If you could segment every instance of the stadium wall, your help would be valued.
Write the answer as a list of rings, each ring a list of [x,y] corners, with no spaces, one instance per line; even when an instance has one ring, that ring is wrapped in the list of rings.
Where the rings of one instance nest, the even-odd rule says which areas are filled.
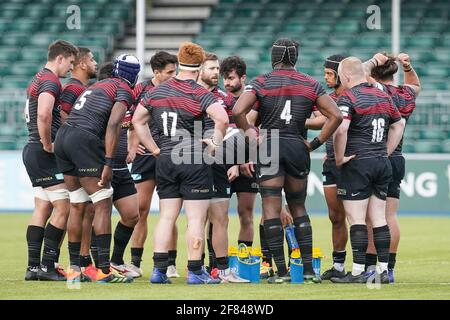
[[[428,214],[450,215],[450,154],[406,154],[406,171],[405,178],[401,186],[401,200],[400,209],[401,213],[430,215]],[[1,151],[0,156],[0,212],[29,212],[33,210],[33,191],[22,160],[21,151]],[[311,172],[309,177],[307,207],[311,213],[323,213],[327,212],[322,187],[322,161],[325,154],[313,153]],[[151,210],[158,212],[158,199],[155,191]],[[235,213],[236,203],[234,196],[230,206],[231,212]],[[260,201],[257,201],[256,212],[261,213]]]

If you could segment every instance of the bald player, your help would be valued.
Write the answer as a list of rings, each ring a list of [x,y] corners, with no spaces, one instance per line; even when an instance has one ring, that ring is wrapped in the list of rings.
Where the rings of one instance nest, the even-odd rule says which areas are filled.
[[[392,174],[392,169],[388,157],[388,150],[394,150],[400,141],[404,127],[400,114],[389,96],[385,93],[367,82],[363,64],[358,58],[350,57],[341,61],[338,70],[339,77],[346,91],[342,93],[337,103],[342,113],[344,120],[334,135],[334,149],[336,166],[341,169],[341,176],[337,186],[338,197],[342,199],[347,219],[350,225],[350,237],[353,254],[353,264],[352,271],[347,273],[345,277],[332,277],[331,281],[337,283],[367,283],[367,277],[365,271],[365,257],[368,244],[368,235],[366,223],[367,216],[373,225],[374,241],[380,261],[381,272],[380,277],[382,283],[388,283],[387,267],[389,255],[390,235],[385,216],[386,198],[389,184]]]

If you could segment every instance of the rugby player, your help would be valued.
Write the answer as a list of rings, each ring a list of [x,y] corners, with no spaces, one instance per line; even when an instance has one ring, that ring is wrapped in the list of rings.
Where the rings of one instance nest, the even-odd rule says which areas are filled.
[[[210,154],[214,153],[215,148],[221,145],[223,137],[228,126],[228,117],[222,105],[218,103],[214,95],[196,83],[205,55],[203,48],[193,43],[183,43],[178,51],[179,72],[176,77],[165,82],[147,94],[138,106],[132,121],[140,142],[157,156],[161,149],[161,153],[156,162],[156,172],[157,190],[160,200],[160,218],[154,232],[154,268],[150,283],[172,283],[166,275],[169,257],[168,252],[174,226],[183,204],[188,220],[186,235],[188,251],[188,284],[209,284],[220,283],[220,280],[211,278],[202,265],[202,260],[205,224],[212,191],[212,182],[210,171],[203,158],[202,147],[198,145],[203,132],[194,132],[195,127],[200,127],[206,113],[215,123],[214,135],[203,140]],[[159,149],[152,137],[148,125],[151,118],[155,120],[159,136]]]
[[[46,66],[34,76],[27,89],[27,98],[24,112],[29,134],[28,144],[23,148],[23,161],[34,190],[34,196],[35,208],[26,233],[28,248],[28,266],[26,271],[25,280],[48,280],[63,281],[67,278],[54,267],[59,257],[59,248],[64,236],[69,212],[69,195],[61,173],[58,169],[53,151],[53,142],[61,123],[60,113],[58,108],[61,89],[60,77],[65,77],[68,72],[73,69],[73,64],[78,53],[77,48],[70,43],[62,40],[58,40],[49,45]],[[44,242],[44,248],[41,267],[39,268],[41,260],[41,252],[42,242]],[[47,222],[53,210],[53,214],[49,222]]]
[[[132,89],[137,81],[140,65],[136,57],[129,55],[123,54],[114,59],[113,77],[98,82],[85,91],[77,100],[68,118],[59,131],[55,143],[55,150],[59,169],[64,173],[64,179],[69,190],[71,202],[81,202],[89,199],[93,202],[95,213],[93,225],[96,238],[96,245],[98,249],[98,269],[97,282],[123,283],[132,281],[132,279],[112,271],[110,265],[111,221],[112,199],[113,191],[111,187],[112,170],[114,163],[114,157],[120,134],[121,124],[127,110],[133,104],[133,96]],[[79,255],[79,247],[73,247],[70,254],[74,256]],[[81,274],[79,270],[74,269],[74,280]]]
[[[139,142],[135,137],[133,128],[131,125],[129,136],[129,153],[128,162],[132,162],[131,173],[136,186],[139,200],[139,221],[134,229],[131,240],[131,264],[126,264],[125,268],[135,277],[142,276],[141,262],[148,231],[148,227],[147,220],[153,194],[156,185],[155,178],[155,170],[156,158],[151,155],[147,150],[140,150]],[[133,91],[136,96],[136,106],[144,96],[149,91],[175,76],[178,61],[176,56],[163,51],[159,51],[150,59],[150,63],[154,76],[150,79],[137,84]],[[179,277],[176,267],[177,245],[177,229],[175,224],[172,234],[172,243],[169,250],[169,264],[167,272],[167,277]],[[153,136],[156,140],[156,130]]]
[[[361,61],[353,56],[341,61],[338,70],[340,81],[346,90],[339,98],[337,103],[345,119],[334,135],[334,149],[336,166],[341,169],[341,175],[337,183],[337,196],[342,199],[347,219],[350,225],[350,237],[353,255],[353,264],[352,271],[347,273],[345,277],[332,277],[331,281],[337,283],[367,283],[367,277],[365,271],[365,257],[368,244],[366,217],[372,222],[375,245],[380,262],[381,271],[380,276],[381,283],[389,283],[387,271],[389,255],[390,235],[385,215],[386,199],[389,184],[392,174],[391,165],[387,157],[388,151],[396,148],[402,136],[404,127],[400,114],[389,95],[374,87],[367,82],[363,65]],[[380,64],[385,62],[380,60]]]
[[[279,155],[270,155],[271,159],[270,165],[258,163],[258,181],[263,205],[264,231],[267,242],[277,267],[277,275],[269,278],[269,283],[280,283],[290,280],[286,267],[283,244],[283,230],[280,216],[282,205],[282,189],[284,188],[286,199],[290,212],[293,217],[296,237],[299,244],[304,268],[304,278],[306,282],[320,282],[320,277],[315,276],[312,266],[312,230],[310,220],[304,204],[306,196],[306,182],[310,167],[310,152],[323,144],[339,125],[342,120],[342,116],[333,100],[327,95],[319,83],[310,77],[295,70],[295,66],[298,56],[298,43],[289,39],[282,38],[273,43],[271,55],[273,71],[258,77],[248,85],[236,104],[233,110],[237,126],[245,131],[251,141],[256,138],[256,132],[248,123],[246,115],[258,101],[255,110],[261,119],[261,129],[267,129],[267,143],[261,144],[260,149],[266,156],[268,150],[263,150],[269,145],[279,143]],[[321,113],[328,118],[320,134],[310,143],[304,140],[303,136],[306,119],[310,117],[315,104]],[[278,132],[279,139],[275,138]]]
[[[377,83],[378,87],[390,95],[406,124],[416,106],[415,100],[421,89],[419,77],[411,65],[409,55],[405,53],[401,53],[396,57],[384,55],[389,59],[383,64],[377,65],[376,57],[381,54],[376,54],[372,63],[366,63],[366,70]],[[405,173],[405,160],[402,154],[403,137],[397,148],[390,153],[388,152],[392,168],[392,179],[388,187],[386,202],[386,217],[391,236],[391,243],[389,253],[388,273],[390,283],[394,283],[394,270],[398,246],[400,239],[400,230],[397,218],[397,211],[399,206],[400,190],[400,185]],[[373,241],[373,236],[369,228],[369,244],[366,256],[366,269],[376,264],[377,260],[376,251]],[[397,59],[402,65],[404,73],[404,85],[395,86],[393,82],[393,76],[399,70],[396,61]]]

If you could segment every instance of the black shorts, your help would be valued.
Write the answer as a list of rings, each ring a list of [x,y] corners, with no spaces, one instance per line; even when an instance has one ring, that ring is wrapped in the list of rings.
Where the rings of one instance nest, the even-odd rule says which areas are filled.
[[[271,154],[271,143],[269,140],[267,144],[261,145],[259,153],[267,156],[264,156],[271,161],[267,164],[261,162],[261,156],[258,157],[257,178],[259,183],[276,177],[289,175],[290,176],[297,179],[306,179],[310,170],[310,154],[303,140],[291,138],[292,139],[279,138],[279,150],[273,149],[279,154]]]
[[[156,182],[158,195],[160,199],[178,198],[182,198],[185,200],[202,200],[211,199],[212,193],[212,175],[211,171],[206,164],[174,164],[171,159],[171,155],[160,155],[156,161]]]
[[[83,177],[101,177],[102,172],[105,162],[105,150],[103,141],[93,134],[65,123],[58,131],[56,136],[54,150],[55,148],[56,161],[61,172],[68,175]]]
[[[227,170],[227,166],[222,164],[213,164],[210,166],[213,180],[213,191],[212,198],[231,198],[231,184],[228,179]]]
[[[45,188],[59,184],[64,182],[63,174],[61,172],[58,168],[55,156],[54,154],[46,152],[41,143],[28,143],[24,148],[22,154],[23,162],[33,187],[41,187]]]
[[[385,200],[387,195],[388,188],[392,175],[392,170],[390,162],[387,157],[375,157],[375,158],[356,160],[352,160],[342,166],[340,180],[338,181],[337,192],[338,197],[345,200],[363,200],[368,198],[373,195],[377,196],[380,199]]]
[[[340,174],[340,170],[337,169],[336,163],[334,159],[332,160],[328,160],[328,159],[324,161],[323,165],[323,169],[322,173],[323,177],[323,186],[336,186],[338,183],[339,178]]]
[[[234,193],[239,193],[243,192],[252,193],[258,193],[259,189],[259,187],[255,177],[250,178],[241,174],[231,183],[231,194]]]
[[[151,155],[136,155],[136,156],[132,164],[131,171],[131,175],[133,179],[136,184],[142,182],[149,180],[154,180],[155,176],[156,158]]]
[[[389,157],[390,162],[392,167],[392,178],[389,184],[388,188],[387,197],[399,199],[400,195],[400,185],[405,175],[405,160],[403,156],[398,156],[394,157]]]
[[[134,183],[128,168],[122,168],[120,169],[113,169],[113,174],[112,178],[111,185],[113,189],[113,202],[126,197],[137,193]]]

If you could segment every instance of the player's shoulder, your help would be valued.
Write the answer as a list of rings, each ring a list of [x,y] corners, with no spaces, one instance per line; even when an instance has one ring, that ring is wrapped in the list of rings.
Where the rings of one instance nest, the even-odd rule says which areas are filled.
[[[59,79],[51,70],[44,68],[37,73],[36,76],[38,78],[42,81],[51,81],[61,86],[61,83]]]
[[[68,82],[64,85],[63,90],[63,91],[68,90],[76,91],[85,90],[86,88],[86,86],[79,80],[74,78],[70,78]]]

